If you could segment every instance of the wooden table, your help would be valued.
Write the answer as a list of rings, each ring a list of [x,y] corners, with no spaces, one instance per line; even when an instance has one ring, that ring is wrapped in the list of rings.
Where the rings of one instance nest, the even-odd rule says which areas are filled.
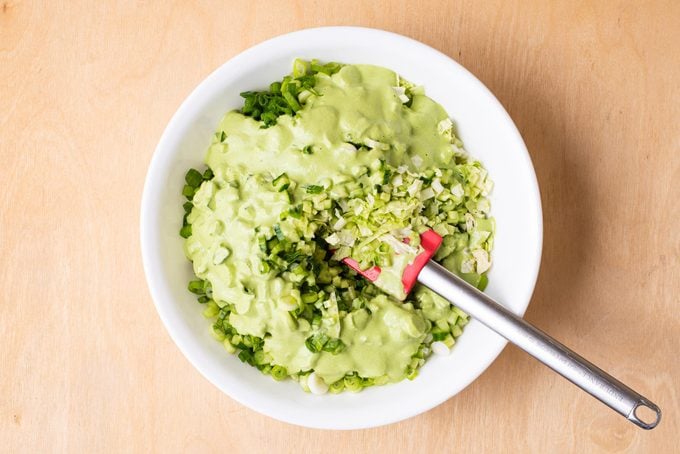
[[[28,2],[0,0],[0,299],[0,451],[7,452],[391,452],[678,452],[680,381],[680,266],[680,2],[430,2],[242,2]],[[649,397],[664,409],[664,421],[652,432],[641,431],[512,346],[484,374],[459,395],[424,415],[388,427],[352,432],[319,431],[290,426],[252,412],[222,394],[189,365],[166,334],[149,297],[141,265],[138,236],[139,201],[148,164],[160,134],[178,105],[209,72],[242,50],[265,39],[300,28],[341,23],[377,27],[405,34],[443,51],[471,70],[497,95],[515,121],[530,150],[542,192],[545,225],[544,262],[527,318]]]

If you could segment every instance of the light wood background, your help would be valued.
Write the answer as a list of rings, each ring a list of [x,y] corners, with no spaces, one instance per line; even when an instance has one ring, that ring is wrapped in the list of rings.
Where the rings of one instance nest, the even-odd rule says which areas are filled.
[[[31,2],[0,0],[0,425],[0,452],[351,452],[679,452],[680,310],[680,1],[655,2],[391,1],[270,2],[106,1]],[[240,51],[267,38],[300,28],[336,24],[364,25],[398,32],[422,41],[450,55],[477,75],[502,101],[524,137],[536,167],[544,205],[545,243],[540,278],[527,318],[657,402],[665,412],[657,430],[643,432],[511,346],[481,377],[456,397],[424,415],[388,427],[352,432],[327,432],[289,426],[250,411],[219,392],[195,371],[172,343],[154,310],[143,276],[138,241],[138,209],[144,178],[156,142],[176,107],[209,72]]]

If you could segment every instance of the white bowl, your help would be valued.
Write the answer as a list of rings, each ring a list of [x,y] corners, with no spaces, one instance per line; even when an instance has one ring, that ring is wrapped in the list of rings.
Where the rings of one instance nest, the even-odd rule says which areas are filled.
[[[385,31],[352,27],[329,27],[304,30],[277,37],[249,49],[224,64],[200,84],[181,105],[164,132],[153,156],[147,176],[141,207],[141,247],[147,281],[158,312],[171,337],[186,357],[207,379],[232,398],[256,411],[286,422],[315,428],[338,429],[366,428],[399,421],[430,409],[458,393],[482,373],[500,353],[507,342],[473,319],[449,356],[430,358],[414,381],[369,388],[359,393],[317,396],[304,393],[295,382],[276,382],[228,353],[209,334],[209,323],[201,314],[201,308],[185,287],[192,276],[191,268],[182,251],[182,240],[178,234],[183,213],[181,192],[184,174],[189,167],[200,166],[211,137],[224,113],[240,105],[239,92],[265,87],[288,73],[295,58],[381,65],[394,70],[408,80],[424,86],[427,94],[445,107],[453,120],[468,152],[484,164],[495,184],[491,200],[497,229],[490,282],[486,292],[517,314],[523,314],[531,298],[539,268],[542,244],[542,223],[540,199],[535,173],[522,138],[505,110],[485,86],[464,68],[445,55],[417,41]]]

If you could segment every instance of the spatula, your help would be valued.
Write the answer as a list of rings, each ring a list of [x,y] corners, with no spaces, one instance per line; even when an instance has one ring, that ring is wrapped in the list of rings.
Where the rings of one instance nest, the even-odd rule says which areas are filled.
[[[516,345],[641,428],[649,430],[657,426],[661,417],[661,411],[657,405],[524,320],[437,263],[432,258],[443,240],[436,232],[429,230],[420,235],[423,250],[404,271],[402,278],[404,293],[408,294],[417,282],[427,287],[452,303],[486,326]],[[378,278],[383,271],[377,266],[362,270],[358,262],[347,257],[344,262],[369,280],[379,285]],[[399,299],[401,295],[394,295]]]

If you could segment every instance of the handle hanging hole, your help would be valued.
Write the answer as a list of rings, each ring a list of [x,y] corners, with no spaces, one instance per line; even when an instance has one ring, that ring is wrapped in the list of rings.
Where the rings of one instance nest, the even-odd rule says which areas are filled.
[[[639,401],[629,415],[627,418],[640,427],[646,430],[650,430],[657,426],[661,418],[661,409],[653,403],[645,399]]]

